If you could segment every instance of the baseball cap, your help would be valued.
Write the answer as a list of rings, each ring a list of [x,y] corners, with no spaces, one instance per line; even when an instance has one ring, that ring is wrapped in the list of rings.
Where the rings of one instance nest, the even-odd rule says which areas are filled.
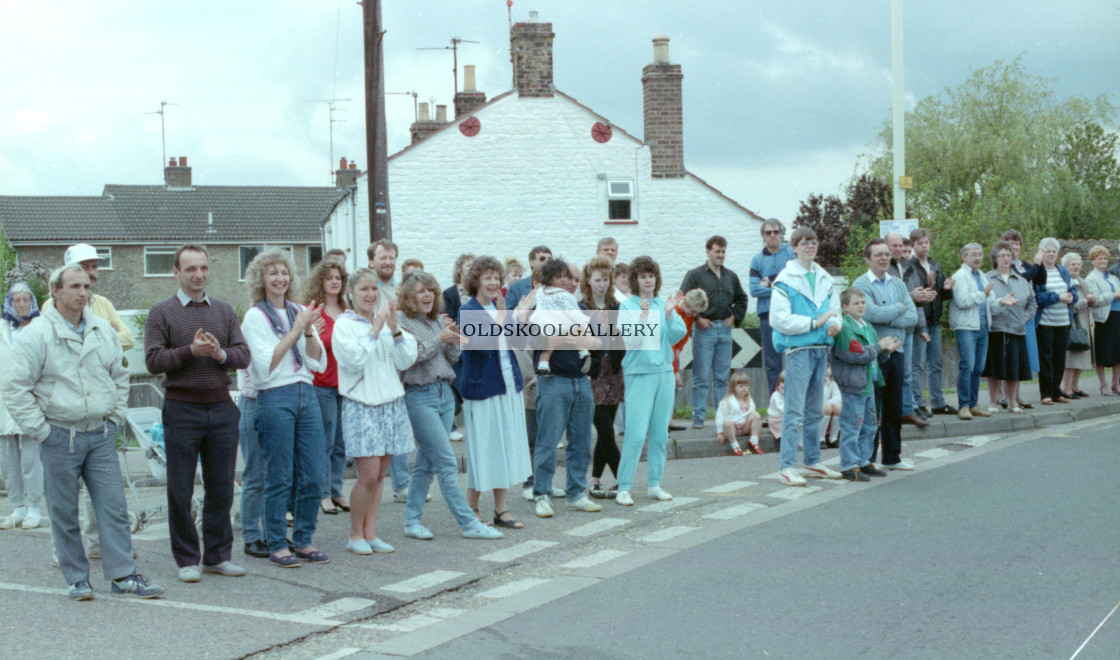
[[[94,260],[99,259],[96,248],[87,244],[76,244],[68,248],[65,253],[64,260],[64,265],[69,265],[89,260]]]

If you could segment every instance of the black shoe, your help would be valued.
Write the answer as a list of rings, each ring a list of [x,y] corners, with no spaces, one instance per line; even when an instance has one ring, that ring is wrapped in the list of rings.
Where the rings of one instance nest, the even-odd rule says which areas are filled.
[[[917,413],[923,417],[923,418],[927,419],[931,418],[933,414],[928,406],[922,405],[917,409]]]
[[[266,558],[270,556],[267,545],[263,540],[257,540],[252,542],[244,544],[244,553],[248,556],[259,558]]]
[[[1018,401],[1018,404],[1020,408],[1027,409],[1033,409],[1034,406],[1026,402],[1022,401]]]
[[[592,498],[599,499],[606,499],[607,493],[602,484],[600,483],[594,485],[590,488],[589,493]]]
[[[947,404],[943,406],[932,411],[934,414],[951,415],[958,415],[958,409]]]
[[[852,469],[844,470],[840,472],[843,479],[850,481],[868,482],[871,480],[869,476],[865,474],[860,470],[853,468]]]
[[[859,469],[862,474],[872,477],[883,477],[888,476],[886,472],[878,469],[873,463],[869,463],[869,464],[860,468]]]
[[[998,401],[998,405],[1005,410],[1008,409],[1009,402],[1005,399],[1001,399]]]

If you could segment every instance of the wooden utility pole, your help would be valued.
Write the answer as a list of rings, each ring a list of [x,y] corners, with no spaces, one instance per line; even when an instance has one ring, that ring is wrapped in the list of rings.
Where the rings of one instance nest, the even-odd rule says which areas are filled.
[[[369,217],[371,241],[392,238],[387,169],[387,153],[382,42],[383,34],[380,0],[362,0],[364,36],[366,107],[367,176],[369,199]]]

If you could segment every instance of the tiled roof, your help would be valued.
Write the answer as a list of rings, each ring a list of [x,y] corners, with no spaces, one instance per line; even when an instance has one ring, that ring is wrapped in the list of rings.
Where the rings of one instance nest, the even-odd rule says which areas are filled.
[[[0,196],[0,223],[9,242],[16,244],[63,241],[195,241],[200,242],[258,240],[319,241],[322,222],[347,192],[344,188],[314,187],[198,186],[188,189],[170,189],[165,186],[106,185],[101,197],[32,197]],[[213,218],[212,233],[208,222],[211,213]]]

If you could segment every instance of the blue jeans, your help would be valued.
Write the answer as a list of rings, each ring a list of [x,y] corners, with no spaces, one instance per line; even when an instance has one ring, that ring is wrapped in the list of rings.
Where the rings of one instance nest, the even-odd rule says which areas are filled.
[[[977,406],[979,385],[986,360],[988,340],[988,331],[985,323],[978,331],[966,330],[955,330],[960,356],[958,378],[958,404],[960,408],[971,408]]]
[[[117,580],[135,573],[123,479],[116,450],[116,426],[110,422],[88,432],[75,432],[52,425],[48,437],[40,446],[40,457],[44,470],[45,497],[51,523],[50,529],[61,572],[68,584],[89,580],[89,563],[82,546],[78,517],[79,478],[85,483],[99,522],[103,572],[106,579]]]
[[[940,324],[924,328],[931,338],[927,343],[918,338],[915,339],[913,353],[910,357],[911,363],[911,384],[914,408],[923,405],[923,375],[928,379],[928,383],[924,386],[928,388],[931,409],[943,408],[946,404],[942,390],[942,360],[941,329]]]
[[[409,457],[408,453],[394,454],[390,460],[390,475],[392,487],[395,492],[408,490],[410,484]]]
[[[777,380],[783,367],[782,356],[773,346],[773,332],[769,322],[767,313],[767,317],[760,317],[760,334],[762,342],[762,354],[767,383],[767,397],[775,391]],[[722,399],[723,395],[717,392],[717,397]]]
[[[709,328],[703,330],[694,324],[692,331],[692,403],[694,424],[703,423],[706,417],[710,379],[714,402],[718,402],[725,395],[730,374],[732,351],[731,329],[719,321],[714,321]]]
[[[902,402],[902,412],[903,416],[913,415],[914,409],[913,396],[911,386],[912,360],[914,348],[914,344],[921,341],[917,336],[915,332],[911,332],[904,335],[904,347],[903,345],[905,365],[903,373]]]
[[[323,421],[326,468],[323,475],[321,499],[342,497],[343,478],[346,462],[346,451],[341,428],[341,399],[336,388],[322,387],[316,386],[315,389]]]
[[[305,383],[294,383],[259,391],[255,424],[265,462],[265,490],[264,523],[269,551],[274,554],[287,549],[285,514],[294,483],[296,492],[292,541],[297,549],[309,546],[316,527],[325,457],[322,419],[313,385]]]
[[[241,414],[239,425],[239,444],[244,464],[241,481],[241,519],[243,542],[248,543],[265,540],[263,521],[263,495],[265,475],[265,462],[255,427],[257,399],[243,396],[239,400],[239,407]]]
[[[566,481],[565,493],[567,501],[572,502],[580,498],[586,487],[586,478],[591,456],[591,432],[594,409],[594,401],[587,376],[576,378],[560,376],[539,377],[536,398],[537,434],[533,457],[534,497],[550,496],[556,463],[557,446],[566,431],[568,442],[565,455]]]
[[[873,394],[866,397],[842,391],[842,405],[839,422],[840,428],[840,470],[845,470],[867,466],[874,451],[874,441],[877,429],[877,415],[875,405],[875,398]]]
[[[478,520],[472,512],[459,485],[457,461],[449,439],[455,412],[455,397],[449,381],[442,380],[428,385],[407,385],[405,401],[413,431],[416,447],[415,466],[408,493],[404,523],[406,527],[420,523],[426,499],[433,476],[438,481],[443,497],[456,521],[464,531],[478,525]]]
[[[811,465],[820,462],[820,425],[823,418],[823,391],[829,356],[827,347],[803,349],[785,353],[785,410],[783,420],[783,431],[780,447],[780,465],[782,469],[795,467],[797,460],[798,445],[803,444],[804,464]]]

